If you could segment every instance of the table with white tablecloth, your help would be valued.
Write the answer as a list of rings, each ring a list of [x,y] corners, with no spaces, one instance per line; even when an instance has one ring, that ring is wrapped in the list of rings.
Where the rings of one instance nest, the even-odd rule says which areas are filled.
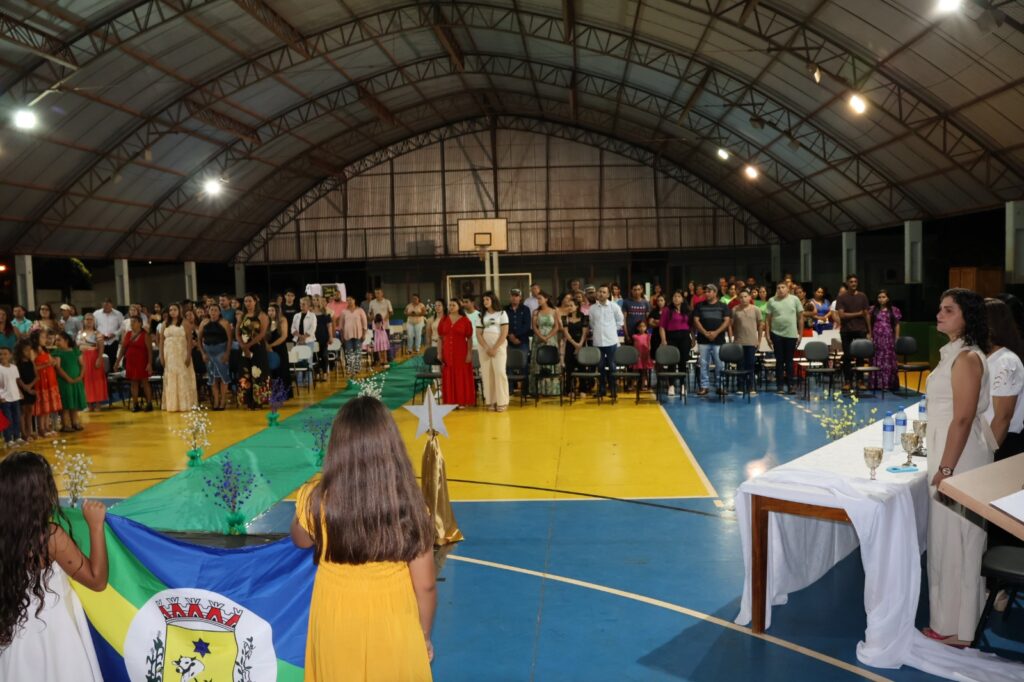
[[[765,629],[771,625],[771,607],[786,604],[788,594],[811,585],[860,545],[865,574],[864,601],[868,627],[863,640],[857,644],[857,659],[870,667],[893,668],[908,665],[945,678],[1000,682],[1024,679],[1024,666],[972,650],[957,650],[923,636],[914,625],[921,584],[921,554],[926,545],[929,489],[924,458],[914,458],[920,470],[912,473],[889,473],[886,468],[902,464],[906,456],[897,442],[896,449],[886,454],[873,482],[863,459],[863,447],[882,445],[881,422],[875,423],[743,483],[735,494],[736,513],[739,519],[745,566],[745,584],[737,624],[749,624],[756,613],[751,584],[753,574],[752,509],[765,500],[790,504],[805,510],[788,513],[765,513],[767,558],[763,615]],[[814,509],[832,511],[831,518],[849,519],[849,523],[815,517]],[[917,405],[907,410],[908,421],[918,418]]]

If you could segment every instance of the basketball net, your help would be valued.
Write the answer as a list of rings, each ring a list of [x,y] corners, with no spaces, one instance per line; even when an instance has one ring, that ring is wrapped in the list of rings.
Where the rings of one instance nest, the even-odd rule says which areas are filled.
[[[487,258],[488,254],[488,249],[485,247],[480,247],[477,251],[480,262],[485,262]]]

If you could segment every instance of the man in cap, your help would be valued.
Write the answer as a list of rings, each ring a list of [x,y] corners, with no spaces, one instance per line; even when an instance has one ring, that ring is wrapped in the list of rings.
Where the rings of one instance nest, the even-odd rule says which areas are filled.
[[[61,318],[60,319],[60,325],[63,331],[67,333],[71,338],[73,344],[77,344],[77,339],[78,333],[83,329],[83,322],[82,317],[78,316],[73,306],[67,303],[63,303],[60,307]]]
[[[532,314],[529,308],[524,304],[521,290],[513,287],[510,291],[510,304],[505,308],[509,321],[509,325],[507,341],[509,348],[520,350],[529,356],[530,340],[532,333]]]

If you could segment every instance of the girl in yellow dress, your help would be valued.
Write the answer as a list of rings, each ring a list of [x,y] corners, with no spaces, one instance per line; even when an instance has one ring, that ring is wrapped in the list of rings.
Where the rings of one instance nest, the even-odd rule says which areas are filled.
[[[375,398],[365,396],[348,401],[335,418],[320,480],[308,483],[299,489],[291,534],[294,544],[303,548],[315,546],[314,563],[318,566],[310,610],[305,667],[305,681],[416,682],[432,680],[430,665],[433,655],[430,633],[436,605],[435,573],[432,553],[434,530],[403,441],[388,409]]]

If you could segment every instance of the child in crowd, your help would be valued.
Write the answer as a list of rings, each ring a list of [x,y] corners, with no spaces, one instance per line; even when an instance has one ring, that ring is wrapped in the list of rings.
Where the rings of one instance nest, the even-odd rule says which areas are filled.
[[[12,362],[12,350],[7,347],[0,347],[0,409],[9,424],[3,435],[7,446],[21,445],[25,443],[21,435],[21,427],[22,423],[21,408],[22,393],[19,387],[20,381],[20,375],[17,367]]]
[[[27,442],[34,440],[37,436],[34,417],[34,405],[36,401],[36,392],[37,376],[35,368],[35,355],[30,342],[26,339],[17,344],[15,350],[15,356],[20,377],[18,383],[20,389],[23,396],[21,414],[21,436]]]
[[[646,390],[650,388],[651,376],[651,371],[654,367],[651,351],[651,337],[648,331],[648,326],[646,320],[642,320],[637,323],[633,334],[632,342],[639,354],[639,358],[633,369],[641,371],[641,390]]]
[[[57,346],[53,353],[59,363],[56,367],[62,406],[62,432],[70,432],[83,430],[78,413],[88,407],[86,399],[81,360],[82,351],[74,345],[71,338],[67,333],[61,332],[56,335]]]
[[[81,512],[89,528],[90,555],[86,557],[70,535],[68,521],[59,507],[57,489],[50,465],[40,454],[18,450],[0,461],[0,517],[8,521],[0,525],[0,546],[7,549],[0,556],[0,680],[74,680],[78,682],[102,682],[89,629],[80,603],[69,582],[69,577],[92,591],[101,591],[107,586],[108,566],[104,527],[105,507],[96,501],[86,501]]]
[[[383,315],[377,313],[374,319],[373,328],[373,350],[376,356],[378,363],[382,366],[387,366],[388,362],[388,353],[390,349],[390,342],[387,329],[384,325]]]
[[[33,412],[37,420],[37,426],[39,434],[44,437],[51,437],[56,435],[54,424],[60,417],[62,410],[61,398],[57,381],[56,366],[59,362],[50,355],[48,348],[53,345],[50,331],[43,329],[39,329],[31,332],[30,339],[35,356],[34,360],[37,379],[35,387],[36,397]]]
[[[324,682],[337,679],[343,670],[345,679],[423,681],[432,680],[429,661],[434,657],[430,636],[436,604],[435,572],[433,554],[434,530],[402,438],[390,411],[377,399],[365,396],[348,401],[335,418],[320,480],[308,483],[299,490],[291,530],[292,541],[301,548],[314,547],[313,562],[318,566],[313,589],[306,648],[305,681]]]

